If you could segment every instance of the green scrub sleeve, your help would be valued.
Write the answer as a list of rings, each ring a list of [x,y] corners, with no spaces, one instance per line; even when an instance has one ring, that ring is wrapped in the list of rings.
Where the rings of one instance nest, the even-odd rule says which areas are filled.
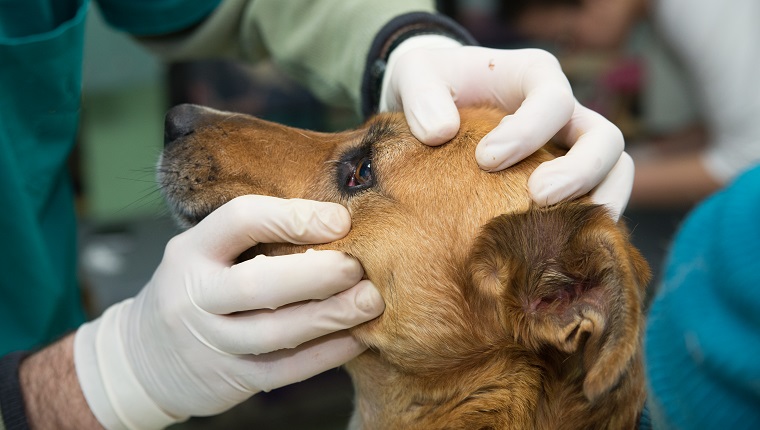
[[[73,188],[67,167],[67,161],[76,139],[80,105],[82,50],[84,39],[84,25],[89,2],[84,0],[45,2],[33,0],[8,1],[0,1],[0,15],[12,17],[18,12],[39,13],[42,20],[31,19],[36,15],[16,15],[19,21],[9,25],[10,19],[0,19],[0,148],[0,192],[5,203],[0,214],[0,229],[3,239],[0,256],[0,354],[20,349],[32,349],[53,340],[85,321],[77,275],[77,238]]]
[[[306,1],[267,0],[225,0],[204,22],[188,34],[143,39],[147,46],[169,61],[224,56],[251,62],[270,58],[285,72],[303,84],[320,99],[331,105],[350,107],[360,112],[362,81],[370,48],[381,29],[394,18],[414,12],[424,12],[431,15],[435,12],[434,0],[395,0],[373,1],[320,0]]]
[[[111,26],[138,36],[145,36],[166,34],[184,30],[204,20],[219,4],[222,0],[96,0],[104,18]]]

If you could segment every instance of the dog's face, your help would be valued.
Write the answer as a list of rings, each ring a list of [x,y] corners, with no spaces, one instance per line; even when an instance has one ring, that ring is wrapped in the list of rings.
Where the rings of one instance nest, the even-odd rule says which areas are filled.
[[[167,116],[167,144],[159,168],[159,182],[174,213],[181,222],[190,226],[224,203],[242,194],[264,194],[278,197],[312,199],[340,203],[351,212],[352,228],[346,238],[313,248],[336,249],[356,256],[387,302],[383,316],[354,329],[353,334],[393,366],[413,374],[434,374],[498,350],[538,356],[550,348],[561,354],[582,354],[586,397],[593,398],[612,388],[639,348],[642,294],[648,273],[645,263],[628,242],[626,234],[601,208],[582,201],[544,209],[534,208],[527,190],[527,178],[539,163],[553,157],[544,149],[513,167],[494,174],[481,171],[474,158],[475,146],[501,119],[504,113],[488,109],[462,110],[460,131],[452,141],[439,147],[424,146],[412,136],[401,113],[378,115],[360,129],[333,134],[304,131],[249,117],[185,105],[173,109]],[[307,247],[283,244],[259,245],[252,253],[280,254],[304,251]]]
[[[368,277],[381,289],[387,302],[385,316],[371,324],[386,327],[368,331],[403,334],[421,325],[441,326],[437,319],[450,319],[449,312],[441,310],[445,300],[457,300],[450,294],[465,273],[463,269],[479,229],[496,215],[525,212],[531,204],[526,185],[527,175],[543,157],[537,155],[524,163],[525,167],[490,175],[478,168],[474,160],[475,145],[496,120],[497,112],[483,111],[469,113],[463,119],[464,125],[455,142],[435,148],[420,144],[410,133],[401,114],[379,116],[362,129],[336,134],[323,134],[291,128],[242,115],[217,112],[201,108],[181,107],[169,114],[183,117],[175,121],[193,122],[187,134],[175,139],[166,147],[159,170],[161,186],[176,216],[186,225],[193,224],[226,201],[243,194],[262,194],[288,198],[305,198],[339,203],[348,208],[352,218],[352,229],[346,238],[324,246],[346,252],[361,260]],[[268,247],[267,252],[292,252],[291,247]],[[383,341],[363,334],[370,345]],[[430,347],[429,340],[425,340],[419,348]],[[432,319],[427,323],[419,321],[420,317]]]

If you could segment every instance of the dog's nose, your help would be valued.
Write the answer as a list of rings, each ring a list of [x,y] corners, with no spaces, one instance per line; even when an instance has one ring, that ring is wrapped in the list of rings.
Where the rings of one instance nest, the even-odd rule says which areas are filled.
[[[179,138],[187,135],[193,132],[197,122],[204,110],[203,107],[191,104],[181,104],[170,109],[165,116],[164,143],[166,145],[170,144]]]

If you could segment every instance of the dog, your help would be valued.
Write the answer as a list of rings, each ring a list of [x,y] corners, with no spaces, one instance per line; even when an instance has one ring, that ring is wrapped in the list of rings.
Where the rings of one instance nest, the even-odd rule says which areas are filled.
[[[356,257],[385,299],[386,308],[382,316],[352,329],[352,334],[370,348],[346,366],[355,388],[355,410],[348,427],[359,429],[635,429],[645,398],[641,345],[645,288],[650,276],[648,265],[629,241],[628,230],[587,197],[541,209],[531,201],[526,183],[530,174],[542,162],[557,156],[550,144],[514,166],[497,173],[482,172],[473,158],[476,144],[506,113],[490,108],[462,109],[460,131],[451,141],[439,147],[424,146],[411,135],[402,113],[379,114],[358,129],[337,133],[321,133],[296,129],[245,115],[222,112],[192,105],[179,105],[166,114],[166,143],[158,169],[160,186],[176,218],[189,227],[226,202],[245,193],[342,203],[352,215],[352,229],[344,239],[311,248],[340,250]],[[246,253],[245,259],[261,253],[272,255],[302,252],[308,247],[286,244],[261,244]]]

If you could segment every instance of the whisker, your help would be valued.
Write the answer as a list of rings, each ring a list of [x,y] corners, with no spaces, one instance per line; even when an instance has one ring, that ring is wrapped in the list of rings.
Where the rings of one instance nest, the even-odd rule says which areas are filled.
[[[219,121],[219,123],[225,122],[225,121],[236,118],[243,115],[241,113],[233,112],[226,117]]]
[[[292,131],[294,131],[298,134],[305,138],[310,139],[308,140],[313,140],[313,138],[303,133],[296,129],[292,129]]]
[[[154,179],[151,180],[147,179],[143,179],[124,177],[116,177],[116,179],[121,180],[123,180],[133,182],[147,183],[154,184],[158,185],[159,183],[160,182]]]

